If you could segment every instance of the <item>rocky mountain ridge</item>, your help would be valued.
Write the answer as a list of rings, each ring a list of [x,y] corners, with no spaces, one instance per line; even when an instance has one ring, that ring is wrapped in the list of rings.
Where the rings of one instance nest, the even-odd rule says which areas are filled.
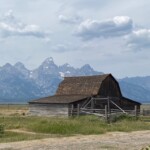
[[[30,100],[33,99],[47,96],[52,95],[55,93],[58,86],[65,76],[78,76],[98,74],[103,74],[102,72],[94,71],[94,69],[89,65],[85,65],[80,68],[75,68],[71,66],[67,63],[63,65],[59,66],[58,66],[54,63],[53,58],[50,57],[45,60],[39,67],[33,70],[29,70],[25,67],[23,63],[19,62],[18,62],[14,65],[12,65],[8,63],[1,67],[0,68],[0,102],[25,102]]]
[[[96,71],[88,64],[86,64],[80,68],[75,68],[70,65],[67,63],[60,66],[56,65],[54,62],[52,57],[50,57],[45,60],[39,67],[33,70],[30,70],[25,67],[23,63],[19,62],[18,62],[14,65],[12,65],[8,63],[1,67],[0,68],[0,102],[3,103],[9,103],[13,102],[20,103],[25,103],[30,100],[55,94],[57,88],[59,84],[63,79],[66,76],[77,76],[98,75],[103,74],[103,72]],[[140,77],[126,78],[120,79],[118,80],[122,91],[123,95],[134,100],[136,100],[142,102],[150,102],[150,76],[146,76],[148,77]]]

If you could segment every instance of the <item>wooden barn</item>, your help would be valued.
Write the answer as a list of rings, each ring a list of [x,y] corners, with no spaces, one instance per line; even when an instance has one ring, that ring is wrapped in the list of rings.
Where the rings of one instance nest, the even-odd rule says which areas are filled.
[[[107,113],[111,113],[115,111],[116,110],[118,110],[124,113],[128,112],[130,110],[135,110],[139,111],[140,109],[140,103],[139,103],[128,98],[123,97],[118,83],[114,77],[110,74],[106,74],[102,75],[91,76],[69,77],[65,77],[64,79],[60,84],[55,95],[35,100],[29,102],[29,111],[31,115],[48,116],[66,116],[84,114],[101,114],[106,113],[107,109]]]

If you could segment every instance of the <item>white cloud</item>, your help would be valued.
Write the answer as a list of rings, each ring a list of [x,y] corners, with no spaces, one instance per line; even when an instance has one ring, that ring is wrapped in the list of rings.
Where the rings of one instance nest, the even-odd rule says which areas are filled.
[[[4,16],[4,17],[0,19],[0,37],[3,38],[9,37],[12,36],[32,36],[38,38],[42,38],[47,39],[47,37],[49,34],[49,32],[44,32],[46,31],[41,30],[39,26],[33,24],[29,24],[29,25],[22,22],[17,19],[13,14],[12,10],[9,10]]]
[[[75,34],[83,39],[87,40],[88,39],[101,38],[99,37],[106,38],[115,37],[119,36],[123,36],[131,32],[133,27],[133,25],[132,21],[129,17],[125,16],[117,16],[112,19],[107,20],[103,21],[97,20],[86,20],[79,25],[77,30]]]
[[[127,40],[127,46],[132,50],[138,51],[148,48],[150,48],[150,29],[138,29],[140,30],[133,31],[132,34],[129,35],[124,38]]]
[[[59,44],[53,47],[52,48],[53,51],[58,52],[64,52],[68,50],[68,49],[67,45],[61,44]]]
[[[68,17],[63,15],[59,15],[59,20],[61,23],[74,24],[81,22],[82,18],[78,16]]]
[[[15,10],[14,16],[11,11],[1,17],[0,18],[0,22],[2,26],[7,25],[6,30],[0,28],[0,50],[2,59],[0,59],[1,66],[7,62],[15,63],[17,60],[25,62],[27,66],[37,67],[43,59],[49,56],[55,57],[56,63],[60,64],[67,62],[77,66],[86,63],[92,64],[96,68],[105,72],[111,72],[116,76],[139,75],[150,75],[150,70],[146,69],[150,64],[150,52],[145,45],[149,44],[149,38],[146,34],[143,38],[143,42],[136,40],[142,38],[137,36],[134,32],[139,31],[132,26],[132,22],[128,21],[130,26],[127,27],[128,23],[124,23],[125,29],[119,29],[122,31],[118,31],[119,25],[122,24],[124,17],[114,20],[113,16],[120,16],[125,15],[130,17],[134,20],[133,24],[138,24],[138,28],[145,28],[150,29],[150,21],[149,17],[150,9],[149,10],[150,1],[136,0],[131,0],[123,1],[117,0],[113,1],[95,0],[67,0],[63,1],[59,0],[54,1],[46,0],[28,0],[24,1],[16,0],[0,0],[0,16],[9,9]],[[92,19],[87,23],[91,25],[88,29],[86,24],[82,27],[83,29],[78,36],[72,36],[72,32],[86,19]],[[50,36],[51,40],[49,44],[49,38],[37,37],[32,30],[39,32],[45,35],[48,28],[53,32]],[[132,49],[138,49],[139,46],[142,50],[137,53],[124,53],[128,46],[130,51],[135,51]],[[76,15],[82,16],[82,21],[72,21]],[[95,31],[93,26],[97,23],[97,31]],[[83,41],[82,39],[95,39],[93,40]],[[14,30],[13,31],[7,30],[8,27]],[[102,55],[112,55],[109,57],[105,57]],[[127,35],[128,35],[127,39],[122,38]],[[30,27],[33,23],[36,26]],[[144,55],[148,58],[143,59]],[[131,69],[128,68],[129,64]],[[126,29],[131,29],[132,31],[128,30]],[[129,35],[132,35],[129,39]],[[25,33],[28,32],[27,36]]]

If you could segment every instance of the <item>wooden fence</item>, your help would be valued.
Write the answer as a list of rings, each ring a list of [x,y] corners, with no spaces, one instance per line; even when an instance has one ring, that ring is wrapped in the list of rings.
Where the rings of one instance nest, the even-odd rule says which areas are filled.
[[[144,109],[142,110],[141,110],[140,114],[144,116],[150,116],[150,110],[146,110]]]
[[[89,107],[84,108],[80,108],[79,104],[76,109],[75,107],[74,109],[73,105],[69,110],[69,115],[72,116],[87,115],[94,115],[104,118],[107,122],[111,121],[114,117],[124,114],[131,115],[129,116],[134,116],[136,117],[140,115],[140,111],[138,109],[137,111],[137,107],[136,105],[134,110],[130,110],[114,109],[108,109],[108,107],[109,106],[105,105],[105,109],[94,109],[92,108],[91,110],[91,107],[87,108]]]

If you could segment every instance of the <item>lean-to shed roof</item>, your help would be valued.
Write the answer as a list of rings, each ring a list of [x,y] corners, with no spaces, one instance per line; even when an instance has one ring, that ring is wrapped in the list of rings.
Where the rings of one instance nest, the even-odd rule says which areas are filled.
[[[52,96],[46,97],[31,101],[31,102],[28,103],[32,104],[30,103],[48,104],[54,103],[58,104],[58,103],[62,104],[66,104],[71,103],[77,101],[83,100],[87,98],[89,96],[85,95],[56,95]]]

